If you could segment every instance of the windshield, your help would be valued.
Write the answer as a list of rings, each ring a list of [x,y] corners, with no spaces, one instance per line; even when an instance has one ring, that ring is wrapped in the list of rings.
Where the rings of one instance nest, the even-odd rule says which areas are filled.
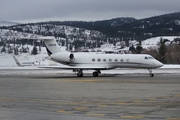
[[[151,56],[145,56],[144,60],[145,59],[155,59]]]

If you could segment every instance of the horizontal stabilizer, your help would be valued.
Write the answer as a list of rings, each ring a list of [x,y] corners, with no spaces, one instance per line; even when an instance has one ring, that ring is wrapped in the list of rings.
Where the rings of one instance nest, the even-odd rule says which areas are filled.
[[[13,58],[17,65],[17,66],[22,67],[24,66],[17,60],[17,59],[13,54]]]

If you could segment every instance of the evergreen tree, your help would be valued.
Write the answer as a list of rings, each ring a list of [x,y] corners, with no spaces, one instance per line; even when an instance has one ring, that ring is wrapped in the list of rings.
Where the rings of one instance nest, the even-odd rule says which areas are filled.
[[[137,54],[141,54],[142,49],[143,49],[141,45],[138,45],[136,48],[136,52]]]
[[[129,40],[126,40],[125,42],[127,47],[129,47]]]
[[[41,46],[39,44],[39,52],[41,52]]]
[[[37,50],[36,46],[34,46],[32,52],[30,53],[34,55],[38,54],[38,50]]]
[[[4,52],[6,52],[5,46],[3,46],[2,50],[1,48],[1,53]]]
[[[64,46],[65,44],[64,40],[61,41],[61,46]]]
[[[159,58],[162,63],[166,63],[166,56],[165,58],[166,50],[165,41],[161,38],[160,37],[160,41],[159,54]]]
[[[72,48],[72,43],[71,45],[70,43],[69,50],[72,51],[73,47]]]
[[[131,45],[133,46],[129,47],[129,52],[130,50],[133,54],[135,52],[135,48],[133,44]]]
[[[13,52],[12,49],[11,45],[9,48],[8,46],[8,52],[9,54]]]
[[[16,47],[18,46],[14,47],[14,55],[18,55],[18,47]]]

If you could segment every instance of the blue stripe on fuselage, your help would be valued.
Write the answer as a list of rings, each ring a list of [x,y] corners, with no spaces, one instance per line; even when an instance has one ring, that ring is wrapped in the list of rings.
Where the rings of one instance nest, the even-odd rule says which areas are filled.
[[[48,55],[50,56],[52,53],[45,45]]]

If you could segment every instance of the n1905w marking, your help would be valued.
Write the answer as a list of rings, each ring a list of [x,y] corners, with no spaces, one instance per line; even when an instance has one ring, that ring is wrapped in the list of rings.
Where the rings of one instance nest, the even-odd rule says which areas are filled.
[[[49,44],[49,46],[56,46],[56,44]]]

